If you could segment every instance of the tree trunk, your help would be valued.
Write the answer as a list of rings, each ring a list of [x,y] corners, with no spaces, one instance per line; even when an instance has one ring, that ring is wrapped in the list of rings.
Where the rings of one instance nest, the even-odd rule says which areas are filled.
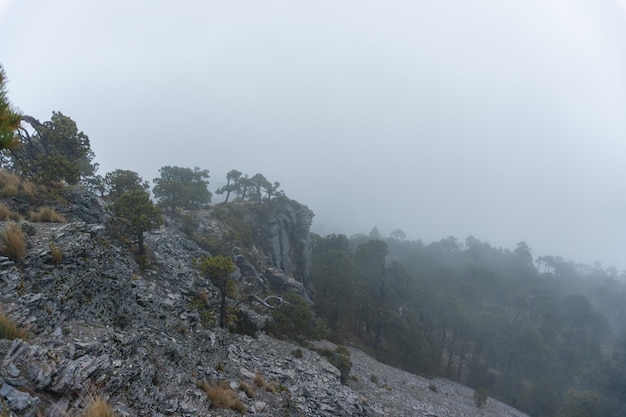
[[[220,316],[220,327],[225,328],[226,314],[226,295],[225,290],[221,290],[221,295]]]
[[[374,347],[374,351],[378,351],[379,346],[382,336],[382,320],[380,320],[377,324],[375,335]]]
[[[513,349],[510,353],[510,354],[507,366],[506,374],[509,374],[512,364],[514,356],[514,352]]]
[[[144,237],[143,232],[139,232],[138,235],[138,243],[139,255],[144,255],[145,253],[144,241]]]

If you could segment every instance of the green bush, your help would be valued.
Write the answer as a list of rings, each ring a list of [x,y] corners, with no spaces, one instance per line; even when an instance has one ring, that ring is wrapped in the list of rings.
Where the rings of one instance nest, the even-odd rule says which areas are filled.
[[[346,347],[340,345],[336,348],[331,360],[332,364],[339,369],[340,373],[340,380],[342,384],[346,384],[352,365],[350,359],[350,353]]]
[[[268,329],[274,336],[290,338],[299,343],[303,343],[313,335],[313,328],[312,324],[313,314],[308,304],[304,299],[294,292],[290,292],[284,296],[285,302],[272,312],[272,319]]]
[[[473,396],[474,402],[476,406],[476,407],[481,408],[485,406],[488,397],[487,392],[483,389],[479,388],[474,391]]]

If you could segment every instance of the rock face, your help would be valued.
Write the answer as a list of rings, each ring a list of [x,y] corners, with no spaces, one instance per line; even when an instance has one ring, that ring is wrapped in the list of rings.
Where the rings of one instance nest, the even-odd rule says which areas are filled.
[[[295,201],[283,197],[274,200],[268,210],[263,212],[249,215],[247,219],[260,233],[260,242],[262,247],[266,248],[269,252],[271,263],[285,274],[293,277],[303,285],[308,296],[314,292],[311,280],[311,274],[312,250],[309,231],[314,215],[312,211],[305,206]]]
[[[198,381],[223,381],[236,390],[245,384],[253,387],[253,396],[237,391],[247,413],[268,416],[377,416],[390,415],[439,416],[452,415],[521,416],[490,401],[484,410],[472,409],[467,392],[434,398],[423,386],[427,383],[417,377],[381,365],[354,349],[352,355],[354,379],[348,379],[348,385],[340,384],[340,372],[318,353],[260,333],[256,338],[230,333],[215,326],[215,316],[220,300],[219,291],[193,267],[193,259],[209,254],[179,230],[174,220],[166,221],[166,226],[147,235],[146,244],[153,255],[152,267],[142,272],[128,250],[110,237],[103,222],[107,216],[99,201],[76,191],[62,210],[68,224],[33,224],[33,234],[29,236],[27,256],[16,262],[0,256],[0,306],[5,314],[33,335],[26,340],[0,340],[0,414],[7,407],[10,416],[63,416],[79,414],[92,394],[105,397],[120,416],[235,416],[238,412],[210,407],[213,403],[197,385]],[[262,225],[260,217],[248,220],[258,224],[273,259],[259,271],[259,263],[241,254],[235,256],[238,283],[262,291],[272,286],[292,290],[309,281],[310,247],[307,228],[313,214],[302,205],[289,204],[268,213],[268,225]],[[263,326],[266,314],[252,303],[240,307],[257,333]],[[372,372],[393,388],[369,380]],[[62,250],[62,260],[52,255],[52,246]],[[206,227],[223,228],[212,219]],[[260,378],[266,382],[265,388],[254,382]]]

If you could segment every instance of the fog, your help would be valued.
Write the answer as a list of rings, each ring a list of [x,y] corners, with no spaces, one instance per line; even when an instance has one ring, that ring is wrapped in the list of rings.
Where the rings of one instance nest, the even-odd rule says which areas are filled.
[[[361,0],[300,2],[282,1],[161,1],[79,0],[34,1],[0,0],[0,59],[9,79],[9,98],[22,112],[47,121],[54,109],[72,118],[90,139],[102,175],[117,168],[132,169],[151,181],[165,164],[210,169],[212,190],[223,184],[230,169],[263,174],[271,181],[279,181],[287,195],[309,206],[316,214],[312,230],[319,233],[367,233],[376,225],[383,236],[400,227],[410,238],[428,242],[454,236],[462,240],[471,235],[494,246],[511,248],[524,239],[536,255],[554,255],[580,262],[626,267],[626,0],[523,1],[371,1]]]

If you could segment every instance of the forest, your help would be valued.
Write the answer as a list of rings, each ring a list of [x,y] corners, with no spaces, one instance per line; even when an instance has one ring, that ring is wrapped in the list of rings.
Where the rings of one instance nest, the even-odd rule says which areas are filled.
[[[331,338],[338,342],[363,346],[381,361],[423,375],[440,375],[482,390],[534,416],[624,416],[626,396],[626,344],[623,337],[626,309],[626,290],[623,277],[614,268],[602,269],[599,265],[591,266],[566,261],[559,257],[544,256],[534,259],[531,250],[525,242],[520,242],[514,250],[493,247],[471,236],[463,242],[452,237],[428,244],[403,239],[404,233],[399,229],[384,239],[375,228],[367,235],[356,235],[349,238],[343,235],[314,236],[313,276],[315,288],[315,312],[323,319]]]
[[[471,236],[462,241],[452,237],[428,243],[407,239],[400,228],[383,238],[375,226],[369,234],[312,236],[313,256],[311,274],[315,290],[312,306],[316,316],[309,337],[326,337],[337,343],[361,347],[383,362],[425,376],[443,376],[481,390],[534,416],[621,416],[626,414],[626,279],[616,269],[585,265],[550,256],[533,257],[532,249],[522,240],[514,249],[496,248]],[[118,170],[99,176],[88,138],[67,115],[54,111],[50,121],[42,123],[12,110],[2,83],[5,77],[0,67],[0,162],[2,168],[41,183],[81,184],[110,199],[115,232],[137,246],[139,261],[144,254],[143,235],[161,224],[160,210],[205,208],[211,201],[208,170],[164,166],[155,180],[151,198],[149,183],[131,170]],[[270,182],[261,173],[251,176],[232,169],[217,194],[225,194],[225,207],[231,199],[261,205],[284,195],[278,182]],[[221,265],[207,263],[203,267],[210,274],[222,276],[222,299],[228,295],[226,277],[231,269],[230,261],[224,259]],[[27,131],[20,123],[26,122],[33,128]],[[222,301],[221,323],[226,315]],[[210,272],[220,266],[220,274]]]

